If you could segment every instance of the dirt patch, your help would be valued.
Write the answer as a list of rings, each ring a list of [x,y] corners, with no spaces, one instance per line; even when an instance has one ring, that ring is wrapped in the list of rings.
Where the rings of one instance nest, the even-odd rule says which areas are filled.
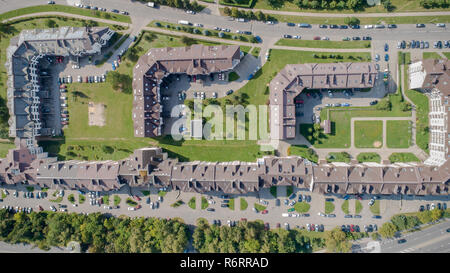
[[[88,108],[89,116],[89,126],[104,126],[105,124],[105,111],[106,105],[105,105],[101,103],[97,103],[89,102]]]
[[[373,144],[374,147],[377,148],[381,147],[382,145],[383,144],[379,141],[375,141]]]

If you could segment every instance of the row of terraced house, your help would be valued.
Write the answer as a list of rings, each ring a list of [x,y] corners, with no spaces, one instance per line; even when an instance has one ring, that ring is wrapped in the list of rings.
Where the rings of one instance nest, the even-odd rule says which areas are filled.
[[[58,161],[56,157],[51,157],[40,149],[37,142],[42,134],[42,128],[35,127],[36,120],[28,109],[31,104],[41,110],[40,100],[17,104],[15,95],[8,97],[11,116],[11,136],[15,137],[17,147],[9,151],[7,157],[0,160],[0,182],[9,185],[21,183],[52,188],[97,190],[101,191],[118,190],[124,185],[166,187],[178,190],[203,193],[215,191],[233,194],[255,192],[268,187],[290,185],[307,190],[321,193],[346,194],[366,193],[381,194],[448,195],[448,187],[450,162],[448,158],[448,96],[450,90],[447,85],[449,72],[447,63],[435,61],[429,66],[425,63],[414,69],[410,68],[410,79],[414,79],[415,73],[424,78],[421,86],[410,86],[431,95],[430,128],[438,133],[430,141],[430,158],[423,163],[359,163],[353,160],[349,163],[328,163],[321,161],[315,163],[297,156],[282,157],[266,156],[253,162],[205,162],[201,161],[181,162],[168,156],[161,148],[153,147],[138,149],[126,159],[115,161],[82,161],[76,160]],[[133,91],[134,98],[132,116],[136,136],[144,137],[159,136],[164,123],[160,114],[159,85],[164,77],[173,73],[186,73],[190,75],[204,75],[215,72],[231,70],[238,64],[242,55],[239,46],[206,46],[194,45],[190,47],[178,48],[152,49],[138,61],[134,68]],[[292,101],[304,88],[373,87],[376,75],[372,63],[341,63],[324,65],[310,64],[294,66],[288,65],[270,82],[270,102],[279,106],[279,111],[270,113],[271,129],[275,125],[282,138],[290,138],[290,127],[282,120],[289,117]],[[68,36],[46,35],[46,43],[52,45],[52,49],[45,49],[45,44],[22,32],[19,39],[12,40],[7,62],[9,81],[8,90],[23,100],[20,95],[31,91],[32,57],[53,53],[55,41]],[[96,43],[101,44],[103,35],[110,36],[107,27],[94,31],[87,29],[72,29],[80,32],[77,37],[90,37],[77,45],[78,51],[66,50],[68,55],[83,51],[83,46],[91,50]],[[44,85],[35,90],[38,97],[46,91]],[[39,45],[39,49],[27,42],[28,38]],[[23,120],[32,124],[27,128],[22,128]],[[21,70],[15,67],[16,58],[20,60]],[[22,134],[18,131],[29,132],[31,128],[37,129],[34,133]],[[27,50],[18,50],[26,43]],[[16,85],[17,77],[21,77],[20,84]],[[56,43],[69,47],[70,43]],[[59,29],[42,31],[55,32]],[[86,53],[95,54],[99,51]]]

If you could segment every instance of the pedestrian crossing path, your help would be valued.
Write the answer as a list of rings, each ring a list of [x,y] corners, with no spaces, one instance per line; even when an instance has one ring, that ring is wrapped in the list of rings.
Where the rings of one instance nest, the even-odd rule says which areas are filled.
[[[408,248],[399,252],[402,253],[407,253],[412,252],[416,249],[414,248]]]

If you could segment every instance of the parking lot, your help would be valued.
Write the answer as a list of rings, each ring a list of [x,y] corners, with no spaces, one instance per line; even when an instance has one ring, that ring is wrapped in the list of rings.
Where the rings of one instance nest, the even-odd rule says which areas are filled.
[[[86,201],[82,204],[78,203],[78,191],[65,190],[63,200],[60,204],[48,200],[55,200],[60,192],[53,196],[54,190],[49,190],[45,198],[36,199],[37,190],[34,190],[34,198],[24,198],[23,193],[27,191],[24,185],[6,186],[9,194],[1,203],[2,206],[23,207],[31,207],[35,212],[39,205],[45,210],[50,210],[51,206],[60,211],[91,213],[96,212],[108,213],[117,216],[122,215],[170,218],[181,217],[187,224],[195,224],[197,219],[203,217],[213,224],[214,220],[220,220],[223,226],[228,220],[237,221],[243,218],[250,220],[260,219],[274,229],[279,223],[282,228],[286,222],[292,228],[297,227],[305,227],[309,224],[323,225],[326,230],[343,225],[359,225],[362,229],[364,225],[375,224],[379,226],[395,214],[419,211],[420,205],[443,204],[449,201],[449,196],[431,197],[407,196],[380,196],[380,211],[381,219],[374,219],[368,203],[373,196],[366,194],[361,196],[362,209],[359,213],[360,218],[355,218],[355,200],[359,198],[355,196],[349,196],[349,212],[352,218],[344,218],[345,214],[341,207],[344,202],[343,196],[331,195],[323,195],[299,189],[294,189],[295,196],[290,199],[286,196],[287,187],[282,186],[278,187],[278,199],[274,198],[268,189],[263,189],[259,192],[242,195],[236,195],[228,196],[234,198],[234,210],[221,206],[223,202],[222,193],[215,192],[208,194],[169,191],[161,199],[158,194],[158,189],[152,187],[132,188],[125,186],[120,190],[107,193],[96,192],[84,194]],[[296,212],[287,212],[293,207],[285,204],[287,199],[288,204],[298,200],[298,195],[306,196],[310,196],[310,209],[305,213],[308,217]],[[336,217],[319,216],[319,213],[325,214],[325,198],[333,198],[334,210],[330,213]],[[202,196],[211,202],[207,206],[215,211],[201,210],[201,200]],[[126,202],[127,198],[134,200],[141,207],[132,211]],[[266,206],[267,213],[254,212],[254,203]],[[249,206],[244,210],[240,210],[240,198],[244,198]],[[100,200],[105,194],[109,194],[109,205],[101,204]],[[189,208],[188,203],[192,197],[196,197],[196,209]],[[121,200],[119,208],[115,208],[114,201],[114,195],[120,196]],[[70,194],[74,194],[77,206],[70,203],[67,198]],[[176,208],[170,206],[180,199],[185,203]],[[159,203],[159,209],[154,204],[154,209],[148,204],[147,197],[152,204]],[[17,189],[18,197],[12,195]],[[150,195],[144,195],[145,191],[149,191]]]

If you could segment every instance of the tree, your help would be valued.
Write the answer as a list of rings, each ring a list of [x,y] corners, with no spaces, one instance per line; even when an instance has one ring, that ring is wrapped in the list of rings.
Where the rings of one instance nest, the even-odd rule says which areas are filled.
[[[332,230],[327,232],[326,235],[325,243],[328,251],[331,252],[341,252],[345,253],[350,251],[351,247],[351,245],[347,242],[346,235],[344,232],[339,229],[339,227],[337,227]]]
[[[388,11],[388,12],[393,10],[394,7],[393,6],[390,0],[382,0],[383,7]]]
[[[418,214],[418,218],[422,224],[424,224],[428,223],[432,221],[431,213],[432,212],[427,210],[425,211],[419,212]]]
[[[354,25],[358,25],[360,24],[360,20],[358,18],[354,17],[347,17],[344,19],[344,23],[352,26]]]
[[[231,16],[235,18],[239,18],[240,16],[240,11],[235,7],[234,6],[231,10]]]
[[[57,27],[57,23],[55,21],[51,19],[47,19],[45,22],[45,25],[49,28],[53,28]]]
[[[392,106],[390,101],[386,99],[381,100],[377,105],[376,108],[378,110],[389,111],[391,110],[391,106]]]
[[[256,15],[257,20],[261,21],[265,21],[266,20],[266,16],[263,12],[259,11],[258,12],[257,10]]]
[[[436,208],[431,211],[431,219],[434,221],[436,221],[440,219],[441,217],[442,219],[443,211],[437,208]]]
[[[319,1],[315,0],[311,1],[310,4],[311,8],[316,9],[317,9],[321,6],[320,5]]]
[[[224,10],[224,14],[228,16],[231,16],[232,12],[232,11],[229,7],[225,7]]]
[[[333,1],[330,2],[329,7],[331,9],[335,9],[337,6],[337,2],[333,0]]]
[[[192,37],[182,36],[181,41],[184,44],[188,46],[189,46],[195,43],[195,39],[191,38]]]
[[[412,109],[412,105],[408,102],[402,102],[401,105],[401,110],[407,112],[405,111],[410,111]]]
[[[385,238],[392,238],[395,234],[397,232],[397,228],[396,227],[393,223],[387,222],[388,223],[384,223],[379,230],[380,235]]]
[[[341,0],[341,1],[338,2],[337,7],[339,9],[344,9],[346,6],[346,2]]]

